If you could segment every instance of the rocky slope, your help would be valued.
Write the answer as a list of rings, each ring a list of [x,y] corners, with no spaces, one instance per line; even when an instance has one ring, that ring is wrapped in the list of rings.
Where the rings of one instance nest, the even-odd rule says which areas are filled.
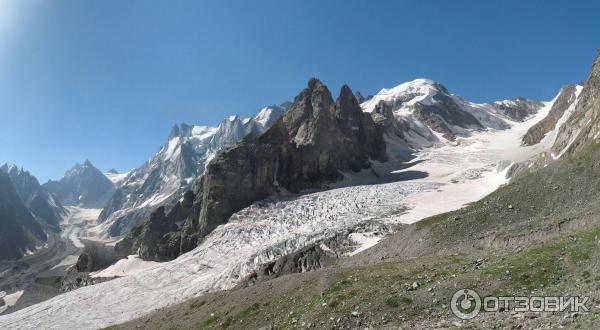
[[[599,137],[600,127],[600,50],[598,50],[596,58],[593,62],[590,74],[584,85],[576,108],[573,114],[569,119],[566,124],[562,126],[552,150],[554,157],[559,157],[565,153],[569,154],[573,154],[581,150],[594,141]]]
[[[36,178],[28,172],[14,165],[9,165],[5,164],[0,167],[0,171],[7,173],[16,189],[19,196],[24,204],[39,222],[44,224],[48,228],[58,232],[59,226],[61,218],[68,213],[55,196],[49,193],[46,189],[41,186]]]
[[[43,245],[47,238],[42,226],[38,223],[22,202],[11,180],[7,174],[0,170],[0,259],[17,259],[23,257],[26,253],[36,250],[36,246]]]
[[[42,186],[51,193],[57,196],[64,205],[72,205],[95,208],[103,207],[114,192],[115,188],[114,184],[87,159],[83,164],[77,164],[65,173],[65,174],[60,180],[56,181],[50,180]]]
[[[105,223],[105,234],[112,236],[124,235],[147,215],[160,206],[173,207],[185,192],[190,189],[204,171],[207,162],[214,157],[217,153],[247,136],[258,136],[271,126],[283,113],[287,103],[280,106],[271,106],[261,109],[252,118],[241,118],[237,116],[227,116],[218,127],[199,126],[183,124],[173,127],[167,143],[160,148],[159,152],[141,167],[132,171],[121,179],[119,187],[102,211],[98,221]]]
[[[559,122],[570,108],[576,106],[579,94],[580,94],[582,86],[564,86],[560,91],[547,117],[532,127],[522,139],[524,145],[533,145],[539,143],[546,135],[548,133],[553,130],[563,122],[559,123]],[[566,114],[570,117],[570,112]],[[568,118],[564,118],[563,121],[567,119]]]
[[[192,206],[194,198],[194,194],[189,190],[180,201],[166,215],[164,206],[160,207],[153,212],[140,224],[135,227],[119,242],[115,246],[115,250],[117,258],[127,258],[129,255],[137,253],[142,259],[156,261],[165,261],[173,259],[183,252],[180,245],[180,235],[177,231],[192,212]]]

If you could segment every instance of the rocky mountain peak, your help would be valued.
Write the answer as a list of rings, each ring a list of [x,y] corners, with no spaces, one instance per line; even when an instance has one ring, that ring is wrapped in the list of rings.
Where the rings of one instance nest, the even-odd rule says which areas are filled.
[[[57,196],[61,203],[68,205],[80,205],[88,207],[102,207],[111,196],[115,189],[114,183],[110,180],[99,170],[94,166],[90,160],[86,159],[82,164],[77,164],[67,171],[61,180],[55,181],[51,180],[43,185],[46,190]]]
[[[361,111],[358,101],[349,86],[344,84],[341,88],[339,96],[336,101],[339,105],[339,107],[342,111],[343,114],[344,110],[354,111],[356,110]]]

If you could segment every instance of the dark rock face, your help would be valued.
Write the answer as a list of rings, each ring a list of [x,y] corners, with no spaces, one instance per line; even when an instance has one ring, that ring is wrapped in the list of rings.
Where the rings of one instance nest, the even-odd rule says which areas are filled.
[[[22,257],[27,250],[34,250],[36,246],[46,241],[47,237],[41,226],[34,218],[27,208],[23,204],[16,190],[7,174],[0,170],[0,259],[17,259]]]
[[[76,265],[76,269],[80,272],[93,272],[107,267],[114,263],[117,260],[113,249],[100,246],[92,245],[88,245],[80,255],[77,261]]]
[[[197,239],[201,239],[219,225],[227,222],[229,216],[256,201],[265,198],[281,188],[294,192],[307,188],[318,187],[321,183],[334,181],[341,178],[340,171],[356,171],[370,166],[369,159],[386,160],[385,141],[369,114],[363,113],[350,88],[343,86],[339,98],[334,102],[328,89],[318,79],[312,79],[306,88],[296,97],[293,105],[275,125],[256,140],[246,140],[224,152],[210,163],[202,179],[194,204],[194,213],[187,227],[194,229]]]
[[[448,92],[444,86],[437,84],[442,93],[437,93],[433,98],[436,102],[430,105],[421,103],[415,103],[414,116],[435,131],[442,133],[445,138],[452,141],[457,138],[448,124],[468,129],[483,129],[481,123],[471,114],[462,110],[458,104],[450,97]]]
[[[560,129],[555,143],[551,150],[555,154],[560,154],[563,150],[568,154],[576,153],[592,143],[598,136],[600,129],[600,50],[598,50],[588,78],[583,87],[575,110],[567,122]]]
[[[498,112],[503,114],[513,120],[519,122],[523,121],[528,117],[534,114],[543,106],[542,102],[533,100],[529,100],[519,96],[516,100],[512,101],[499,101],[492,104]]]
[[[160,207],[147,217],[141,224],[137,226],[122,240],[115,247],[115,252],[118,258],[125,258],[129,255],[137,253],[145,260],[162,261],[166,261],[176,258],[180,253],[180,248],[181,232],[179,228],[191,213],[194,194],[189,190],[182,200],[175,205],[168,214],[165,214],[165,207]]]
[[[315,271],[330,265],[334,263],[339,257],[324,250],[318,245],[314,245],[291,254],[285,255],[275,261],[262,265],[259,269],[248,276],[238,285],[241,287],[249,286],[256,283],[279,277],[287,274],[307,272]]]
[[[547,133],[554,129],[558,121],[569,107],[576,99],[576,93],[575,95],[576,87],[574,86],[566,86],[561,89],[558,97],[552,107],[547,116],[542,120],[531,127],[523,138],[523,144],[530,146],[539,143]]]
[[[47,192],[46,189],[41,186],[36,178],[28,172],[14,165],[10,166],[6,165],[0,166],[0,171],[7,173],[16,189],[19,196],[24,204],[34,216],[38,220],[51,230],[55,231],[59,231],[59,224],[60,220],[67,212],[56,197]]]
[[[49,181],[43,185],[49,192],[57,196],[62,203],[66,205],[80,205],[86,207],[103,207],[111,196],[115,189],[114,184],[87,159],[83,164],[77,164],[71,169],[58,181]]]

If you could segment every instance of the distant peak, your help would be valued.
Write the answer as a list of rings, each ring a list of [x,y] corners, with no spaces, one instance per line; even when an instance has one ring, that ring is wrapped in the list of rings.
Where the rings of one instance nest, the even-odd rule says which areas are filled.
[[[339,103],[344,106],[342,108],[358,106],[358,102],[353,92],[349,86],[345,84],[341,87],[340,93],[338,99],[338,103]]]
[[[89,167],[93,167],[93,165],[89,159],[86,159],[83,165]]]
[[[113,169],[109,169],[107,172],[107,173],[114,174],[119,174],[119,173],[116,169],[112,168]]]

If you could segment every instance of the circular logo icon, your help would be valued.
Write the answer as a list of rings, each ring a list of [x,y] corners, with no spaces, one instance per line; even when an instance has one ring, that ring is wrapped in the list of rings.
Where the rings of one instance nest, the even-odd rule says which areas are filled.
[[[477,316],[481,310],[482,303],[479,295],[474,291],[470,289],[461,289],[454,294],[451,301],[451,309],[455,316],[459,318],[464,320],[471,319]]]

